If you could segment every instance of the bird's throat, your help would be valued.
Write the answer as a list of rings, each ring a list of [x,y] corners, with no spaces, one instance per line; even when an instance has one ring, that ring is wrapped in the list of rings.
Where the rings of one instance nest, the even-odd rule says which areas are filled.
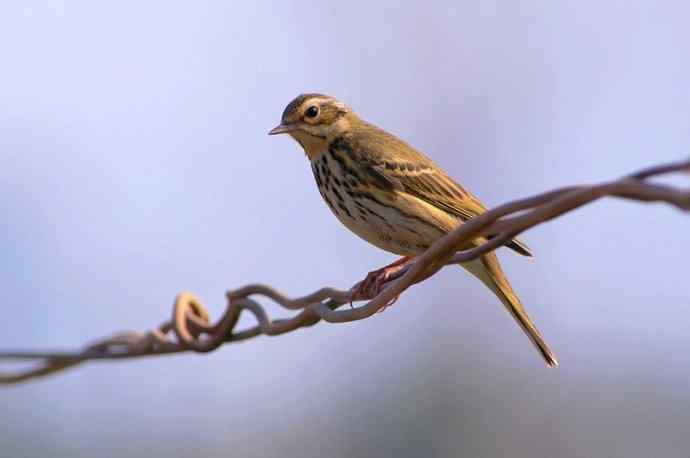
[[[328,140],[324,137],[316,136],[305,132],[297,131],[290,134],[302,147],[309,160],[312,160],[319,157],[324,152],[328,149]]]

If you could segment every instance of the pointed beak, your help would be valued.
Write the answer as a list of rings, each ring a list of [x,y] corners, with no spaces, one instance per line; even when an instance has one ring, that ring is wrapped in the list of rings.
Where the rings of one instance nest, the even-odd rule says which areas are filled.
[[[295,127],[291,125],[281,123],[277,126],[269,131],[267,135],[274,135],[288,133],[296,129],[295,128]]]

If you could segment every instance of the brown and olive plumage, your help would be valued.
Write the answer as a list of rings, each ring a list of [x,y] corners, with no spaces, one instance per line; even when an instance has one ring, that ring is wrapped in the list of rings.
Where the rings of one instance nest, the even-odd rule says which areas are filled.
[[[398,138],[361,119],[348,107],[334,98],[319,94],[302,94],[289,103],[283,112],[281,124],[268,133],[273,134],[287,133],[301,145],[310,161],[319,191],[331,210],[344,225],[363,239],[384,250],[403,256],[415,256],[425,251],[431,244],[463,222],[486,211],[485,207],[471,194],[451,178],[426,156]],[[554,355],[527,314],[502,271],[496,253],[490,253],[476,260],[462,265],[496,294],[533,342],[550,367],[558,364]],[[532,256],[527,247],[516,239],[506,245],[520,254]],[[476,239],[468,248],[482,242]]]

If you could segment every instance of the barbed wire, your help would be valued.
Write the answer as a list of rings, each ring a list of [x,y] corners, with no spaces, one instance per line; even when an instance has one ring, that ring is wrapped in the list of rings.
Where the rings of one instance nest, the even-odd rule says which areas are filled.
[[[367,318],[386,307],[409,287],[430,277],[447,265],[472,260],[501,246],[524,231],[606,196],[642,202],[662,202],[690,212],[690,190],[646,181],[655,176],[680,172],[690,173],[690,160],[648,168],[614,181],[599,184],[567,187],[503,204],[466,222],[440,239],[422,254],[390,276],[378,288],[360,287],[369,277],[346,290],[326,287],[302,297],[290,298],[271,287],[261,284],[250,284],[226,293],[227,304],[225,312],[214,325],[205,306],[192,292],[182,292],[175,299],[171,318],[148,332],[125,331],[99,340],[76,352],[48,352],[14,351],[0,352],[0,361],[40,361],[35,367],[8,373],[0,373],[0,384],[13,384],[60,372],[89,361],[126,359],[191,351],[210,352],[224,344],[245,340],[261,335],[275,336],[313,325],[323,320],[332,323],[350,322]],[[300,312],[290,318],[272,320],[256,297],[267,298],[287,309]],[[241,330],[235,330],[242,312],[252,314],[258,324]],[[487,242],[468,250],[458,251],[466,242],[488,234],[493,235]],[[353,302],[369,301],[364,305],[353,307]],[[351,304],[349,309],[337,310],[345,304]]]

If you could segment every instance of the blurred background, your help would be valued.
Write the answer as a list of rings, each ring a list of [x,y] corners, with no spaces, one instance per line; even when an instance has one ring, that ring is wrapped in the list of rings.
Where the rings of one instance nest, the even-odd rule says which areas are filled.
[[[303,153],[289,138],[267,137],[286,104],[300,92],[318,91],[339,97],[363,116],[422,149],[490,206],[560,186],[608,179],[690,154],[690,39],[688,2],[615,1],[417,2],[149,2],[4,2],[0,10],[0,272],[5,318],[0,321],[0,349],[70,349],[120,329],[146,330],[167,318],[176,292],[194,290],[217,317],[224,307],[224,290],[259,280],[292,295],[302,295],[324,285],[347,287],[394,258],[362,242],[340,225],[321,200]],[[679,457],[688,455],[690,418],[687,254],[690,247],[690,219],[669,207],[606,200],[532,230],[523,237],[537,255],[532,261],[500,250],[513,285],[562,363],[550,371],[493,295],[467,273],[451,268],[407,292],[392,308],[365,321],[339,325],[323,324],[279,337],[262,337],[205,355],[187,354],[124,362],[90,364],[64,374],[0,390],[0,452],[7,457],[60,456],[437,457]],[[285,310],[270,308],[272,316],[286,316]]]

